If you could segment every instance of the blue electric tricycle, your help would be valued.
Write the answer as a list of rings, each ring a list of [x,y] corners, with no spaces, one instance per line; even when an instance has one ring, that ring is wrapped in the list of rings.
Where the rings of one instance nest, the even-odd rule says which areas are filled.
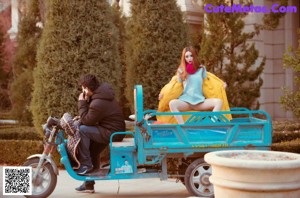
[[[176,178],[185,185],[188,191],[194,196],[213,197],[214,193],[213,185],[210,183],[209,178],[211,174],[211,166],[204,161],[204,155],[209,152],[220,150],[246,149],[259,150],[269,150],[272,142],[272,125],[270,116],[265,111],[254,111],[243,108],[234,108],[227,112],[184,112],[176,113],[158,112],[154,110],[143,110],[143,90],[141,85],[137,85],[134,90],[135,108],[135,120],[133,126],[134,130],[114,133],[113,135],[120,134],[127,134],[122,142],[112,142],[111,136],[110,149],[110,168],[105,167],[84,176],[77,175],[71,165],[66,149],[66,140],[64,137],[64,131],[54,124],[47,123],[46,128],[51,131],[45,142],[43,153],[30,156],[24,164],[26,166],[31,166],[33,171],[32,179],[33,189],[32,195],[27,197],[47,197],[54,191],[57,181],[58,169],[50,154],[57,149],[61,156],[61,162],[70,176],[75,179],[83,181],[94,180],[110,180],[129,179],[158,178],[165,181],[169,178]],[[157,124],[153,118],[157,116],[173,116],[176,114],[189,114],[189,117],[184,124]],[[233,118],[230,120],[226,119],[225,114],[230,114]]]

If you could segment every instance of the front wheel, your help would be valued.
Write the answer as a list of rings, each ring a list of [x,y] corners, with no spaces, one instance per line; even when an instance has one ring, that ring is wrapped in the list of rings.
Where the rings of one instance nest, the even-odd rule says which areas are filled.
[[[40,169],[39,173],[36,178],[32,178],[32,195],[29,195],[25,197],[35,198],[48,197],[54,190],[56,186],[57,180],[57,176],[54,172],[53,168],[50,163],[43,163],[42,167]],[[39,162],[39,158],[33,158],[28,160],[22,165],[27,166],[31,166],[32,168],[32,175],[34,175],[37,170],[37,167]]]
[[[190,164],[186,170],[185,175],[185,185],[188,191],[192,194],[196,196],[209,197],[214,197],[214,193],[213,184],[210,183],[209,178],[211,175],[211,166],[207,163],[205,162],[203,158],[201,158],[194,161]]]

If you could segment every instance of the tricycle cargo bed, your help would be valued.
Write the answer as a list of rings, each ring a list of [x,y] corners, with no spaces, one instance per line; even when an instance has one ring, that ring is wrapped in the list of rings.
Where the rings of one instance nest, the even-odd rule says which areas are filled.
[[[135,103],[137,123],[135,129],[139,139],[143,139],[143,142],[138,145],[139,149],[143,148],[145,153],[150,153],[154,154],[161,153],[184,153],[185,156],[189,153],[203,152],[208,152],[221,149],[255,149],[264,150],[270,148],[272,141],[272,124],[270,116],[265,111],[255,110],[250,110],[246,108],[231,108],[230,111],[208,112],[178,112],[174,113],[170,112],[158,112],[155,110],[148,110],[144,111],[143,106],[142,86],[136,86],[135,91]],[[181,115],[185,116],[186,120],[184,124],[173,124],[158,122],[152,118],[166,116],[171,117],[175,115]],[[230,114],[231,120],[228,120],[228,114]]]
[[[238,147],[253,146],[257,147],[262,146],[270,146],[271,142],[271,132],[269,128],[270,127],[266,121],[248,118],[238,119],[240,118],[234,119],[227,123],[214,123],[198,125],[190,125],[186,124],[182,125],[172,124],[157,124],[147,123],[147,130],[150,137],[148,142],[145,142],[145,148],[159,148],[166,145],[170,148],[192,148],[199,147],[197,148],[212,147]],[[269,130],[269,134],[265,132]]]

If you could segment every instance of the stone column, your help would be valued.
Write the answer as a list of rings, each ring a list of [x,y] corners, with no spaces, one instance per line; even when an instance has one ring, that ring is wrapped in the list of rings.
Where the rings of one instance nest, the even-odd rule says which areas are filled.
[[[11,0],[11,13],[12,27],[8,30],[8,34],[9,34],[11,40],[15,39],[18,31],[19,16],[18,7],[18,0]]]
[[[281,18],[279,25],[274,31],[263,30],[260,35],[263,45],[258,47],[260,54],[266,55],[266,64],[262,76],[264,83],[261,89],[261,96],[259,100],[261,104],[261,109],[265,110],[271,115],[272,119],[277,120],[294,119],[294,118],[291,112],[287,112],[283,109],[281,104],[280,99],[283,94],[282,87],[288,87],[291,89],[295,88],[294,86],[293,77],[294,75],[291,69],[285,70],[283,67],[283,55],[286,51],[289,45],[290,46],[296,47],[298,42],[297,41],[297,35],[296,31],[299,26],[299,11],[296,13],[287,13],[285,17]],[[269,8],[277,1],[269,0],[261,1],[261,3]],[[289,0],[289,5],[297,6],[299,8],[299,2],[295,1]]]
[[[299,48],[298,47],[298,39],[297,30],[300,26],[299,25],[300,10],[299,1],[297,1],[289,0],[289,5],[297,6],[298,10],[297,9],[297,13],[287,13],[285,17],[285,22],[284,20],[285,26],[284,25],[285,31],[285,51],[291,46],[295,49]],[[288,87],[290,91],[295,91],[297,90],[296,85],[294,81],[295,74],[291,68],[289,68],[285,70],[285,87]],[[295,119],[292,112],[288,111],[287,113],[286,111],[286,118],[289,119]]]

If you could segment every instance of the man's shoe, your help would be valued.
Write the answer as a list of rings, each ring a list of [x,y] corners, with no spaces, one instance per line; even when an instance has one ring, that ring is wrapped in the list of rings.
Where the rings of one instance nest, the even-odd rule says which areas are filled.
[[[89,193],[93,193],[95,192],[94,187],[95,182],[93,181],[85,181],[82,185],[74,189],[79,192]]]
[[[93,170],[93,166],[87,167],[89,166],[80,166],[78,170],[76,171],[78,175],[84,175],[92,171]]]

